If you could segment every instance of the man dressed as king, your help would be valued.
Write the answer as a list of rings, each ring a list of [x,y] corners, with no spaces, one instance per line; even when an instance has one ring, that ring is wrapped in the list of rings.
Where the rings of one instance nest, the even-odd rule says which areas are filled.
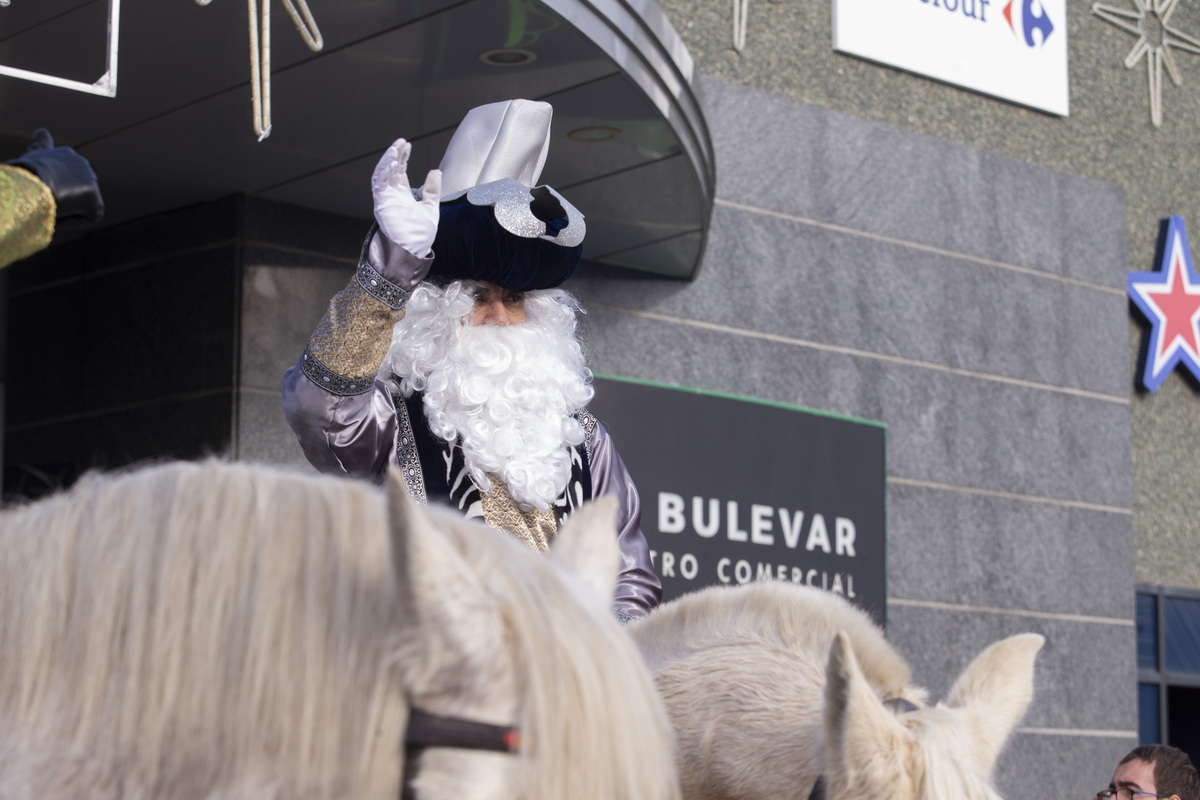
[[[390,466],[399,469],[416,501],[445,503],[544,552],[564,520],[583,503],[599,496],[615,496],[619,509],[615,531],[622,559],[612,610],[623,621],[644,616],[662,597],[641,527],[639,495],[605,428],[585,409],[594,392],[577,332],[578,303],[559,286],[573,273],[581,258],[585,226],[582,214],[552,188],[536,185],[548,153],[552,109],[547,103],[515,100],[473,108],[457,129],[437,170],[431,170],[420,190],[410,189],[406,166],[412,145],[400,138],[384,153],[372,177],[375,223],[366,237],[355,277],[333,299],[297,364],[283,375],[283,409],[309,461],[323,472],[380,480]]]

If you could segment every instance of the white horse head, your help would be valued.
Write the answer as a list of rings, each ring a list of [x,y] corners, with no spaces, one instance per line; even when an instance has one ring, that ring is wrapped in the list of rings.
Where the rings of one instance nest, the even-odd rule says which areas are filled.
[[[508,538],[449,513],[423,510],[410,501],[397,475],[384,492],[363,483],[239,464],[172,464],[123,474],[87,476],[65,493],[0,515],[0,798],[52,800],[79,797],[257,800],[394,799],[399,795],[410,702],[429,712],[519,728],[522,744],[517,754],[438,748],[424,752],[413,783],[418,800],[526,798],[676,798],[668,730],[639,656],[608,612],[617,555],[601,510],[582,514],[561,536],[577,542],[564,558],[541,558]]]
[[[899,712],[884,705],[859,668],[850,637],[841,632],[832,644],[827,671],[825,719],[827,792],[830,800],[871,800],[885,796],[901,800],[998,800],[999,796],[989,783],[989,776],[1003,745],[1023,715],[1031,698],[1034,659],[1045,641],[1039,634],[1020,634],[995,643],[976,658],[957,681],[945,704]]]
[[[822,775],[828,800],[997,800],[987,778],[1002,746],[1030,702],[1034,659],[1044,640],[1029,633],[993,645],[961,676],[946,705],[924,707],[925,691],[910,685],[910,669],[867,615],[831,592],[776,582],[761,582],[740,587],[707,589],[663,605],[629,628],[655,678],[678,739],[677,759],[684,797],[694,800],[764,800],[783,797],[807,798]]]

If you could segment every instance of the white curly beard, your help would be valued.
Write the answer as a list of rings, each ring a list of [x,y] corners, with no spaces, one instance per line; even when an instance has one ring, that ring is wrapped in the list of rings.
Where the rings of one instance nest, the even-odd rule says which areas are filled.
[[[462,281],[440,288],[422,283],[409,300],[404,318],[395,326],[391,350],[383,368],[398,377],[405,397],[421,391],[426,418],[433,434],[462,447],[465,466],[481,492],[490,492],[493,475],[505,482],[513,499],[525,509],[549,510],[568,484],[572,468],[567,446],[582,444],[585,432],[575,416],[592,398],[591,376],[575,333],[577,302],[563,290],[548,290],[525,293],[525,323],[507,326],[471,326],[467,318],[474,305],[474,283]]]

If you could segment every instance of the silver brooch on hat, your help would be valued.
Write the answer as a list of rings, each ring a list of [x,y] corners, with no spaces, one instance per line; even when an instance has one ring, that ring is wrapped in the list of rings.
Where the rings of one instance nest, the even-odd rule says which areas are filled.
[[[504,178],[468,188],[466,194],[467,200],[475,206],[493,206],[496,220],[507,232],[523,238],[539,238],[566,247],[575,247],[585,239],[586,229],[583,214],[552,188],[544,185],[530,188],[511,178]],[[544,220],[567,218],[567,226],[554,235],[547,234],[548,226]]]

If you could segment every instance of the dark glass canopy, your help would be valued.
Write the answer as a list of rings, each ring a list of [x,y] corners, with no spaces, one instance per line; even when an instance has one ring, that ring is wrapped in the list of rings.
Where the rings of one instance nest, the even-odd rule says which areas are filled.
[[[213,0],[207,5],[181,0],[14,0],[0,9],[0,65],[92,84],[109,71],[109,21],[118,16],[114,98],[0,74],[0,150],[19,153],[36,127],[45,127],[91,160],[103,184],[108,225],[241,192],[365,219],[371,215],[369,178],[377,158],[394,138],[403,135],[414,143],[410,173],[415,184],[437,163],[454,128],[471,106],[516,97],[545,100],[555,105],[553,139],[542,181],[555,187],[588,217],[584,259],[675,277],[693,277],[703,251],[714,191],[713,151],[692,82],[692,60],[654,2],[548,0],[308,0],[325,45],[320,52],[309,51],[280,3],[271,7],[271,135],[260,143],[252,128],[247,4],[241,0]]]

